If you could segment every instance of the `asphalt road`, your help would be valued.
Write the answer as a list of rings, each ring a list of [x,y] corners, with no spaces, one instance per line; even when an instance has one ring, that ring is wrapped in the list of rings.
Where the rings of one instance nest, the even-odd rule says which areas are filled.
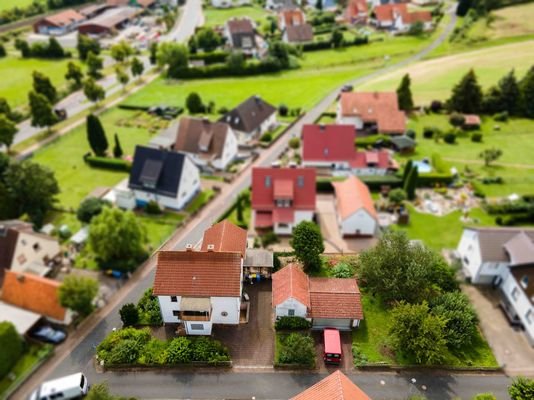
[[[112,300],[112,302],[92,316],[65,344],[58,348],[57,355],[46,364],[13,395],[14,399],[24,398],[41,381],[82,370],[92,383],[107,381],[112,391],[118,394],[149,399],[252,399],[288,399],[325,376],[320,374],[305,372],[273,372],[242,370],[238,368],[231,372],[203,372],[149,371],[125,373],[112,372],[97,373],[93,365],[94,347],[115,327],[121,327],[118,311],[122,304],[137,301],[146,288],[153,284],[155,261],[151,259],[126,285]],[[404,399],[410,394],[423,393],[430,399],[443,400],[458,397],[469,400],[475,393],[492,392],[500,399],[507,398],[506,387],[510,379],[502,375],[465,375],[459,374],[437,375],[430,373],[366,373],[349,374],[350,378],[375,399]],[[231,205],[239,192],[250,186],[250,170],[245,172],[223,189],[221,194],[184,228],[176,232],[165,245],[163,249],[183,249],[187,243],[196,243],[201,239],[203,231],[217,220],[222,211]],[[264,150],[254,166],[267,166],[277,159],[285,149],[290,138],[300,134],[303,124],[314,122],[335,99],[338,93],[333,92],[314,107],[290,130],[279,139],[271,148]],[[457,17],[453,16],[449,24],[440,36],[429,47],[406,60],[384,68],[349,83],[357,85],[374,78],[381,74],[421,59],[447,38],[455,23]]]

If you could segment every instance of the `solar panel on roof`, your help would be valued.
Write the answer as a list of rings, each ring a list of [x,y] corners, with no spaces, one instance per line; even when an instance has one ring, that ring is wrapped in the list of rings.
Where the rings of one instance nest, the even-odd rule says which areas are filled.
[[[144,186],[155,188],[159,179],[162,169],[163,165],[163,161],[159,160],[153,160],[147,159],[144,164],[141,173],[140,180]]]

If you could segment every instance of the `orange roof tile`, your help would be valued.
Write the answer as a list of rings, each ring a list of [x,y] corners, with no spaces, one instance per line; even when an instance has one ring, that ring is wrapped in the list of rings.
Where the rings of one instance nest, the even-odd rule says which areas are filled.
[[[344,219],[350,216],[362,208],[368,212],[372,217],[376,218],[377,213],[369,190],[366,184],[355,176],[351,176],[342,182],[331,182],[334,188],[336,199],[336,207],[341,218]]]
[[[201,249],[203,252],[208,250],[207,246],[211,244],[214,245],[214,251],[221,252],[239,252],[244,259],[247,245],[247,231],[235,225],[227,220],[223,220],[207,229],[204,233]]]
[[[59,290],[60,282],[50,279],[26,273],[22,273],[6,270],[2,290],[2,300],[8,303],[59,321],[65,320],[66,309],[59,304]]]
[[[284,20],[286,25],[287,26],[302,25],[305,21],[305,16],[303,12],[299,9],[289,9],[280,12],[280,18]]]
[[[69,25],[73,23],[82,21],[86,19],[83,15],[74,10],[70,9],[59,13],[51,15],[46,17],[42,20],[59,27]]]
[[[293,298],[309,308],[310,306],[309,283],[309,279],[308,277],[297,264],[290,264],[272,275],[272,302],[273,306],[279,305],[288,299]]]
[[[219,297],[241,297],[241,254],[237,252],[211,252],[183,251],[160,251],[157,255],[156,273],[153,286],[153,295],[168,295],[200,297],[212,296]]]
[[[346,376],[341,371],[335,371],[330,375],[296,396],[289,400],[371,400],[371,398],[366,394]]]
[[[479,125],[481,124],[481,120],[479,116],[475,114],[465,114],[464,116],[465,120],[464,124],[467,125]]]
[[[328,278],[310,278],[309,282],[310,302],[311,304],[309,316],[313,318],[338,318],[363,319],[363,312],[361,302],[361,296],[356,279]]]

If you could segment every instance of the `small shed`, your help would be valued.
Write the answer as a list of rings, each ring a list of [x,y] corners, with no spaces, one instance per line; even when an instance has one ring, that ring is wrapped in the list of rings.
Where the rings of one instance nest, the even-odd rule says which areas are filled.
[[[463,129],[479,129],[481,124],[481,120],[479,116],[474,114],[465,114],[464,117]]]
[[[245,277],[253,279],[259,275],[262,278],[270,278],[273,270],[273,253],[265,249],[254,248],[246,249],[246,253],[243,265]]]
[[[416,144],[415,140],[406,135],[398,136],[391,137],[391,143],[394,150],[402,154],[408,154],[413,152],[415,148]]]

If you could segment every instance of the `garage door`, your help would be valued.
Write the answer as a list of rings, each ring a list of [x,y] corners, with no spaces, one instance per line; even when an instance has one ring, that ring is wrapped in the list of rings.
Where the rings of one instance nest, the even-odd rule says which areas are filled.
[[[340,330],[351,330],[351,319],[334,319],[320,318],[318,319],[314,319],[313,322],[312,329],[323,329],[327,327],[336,328]]]

